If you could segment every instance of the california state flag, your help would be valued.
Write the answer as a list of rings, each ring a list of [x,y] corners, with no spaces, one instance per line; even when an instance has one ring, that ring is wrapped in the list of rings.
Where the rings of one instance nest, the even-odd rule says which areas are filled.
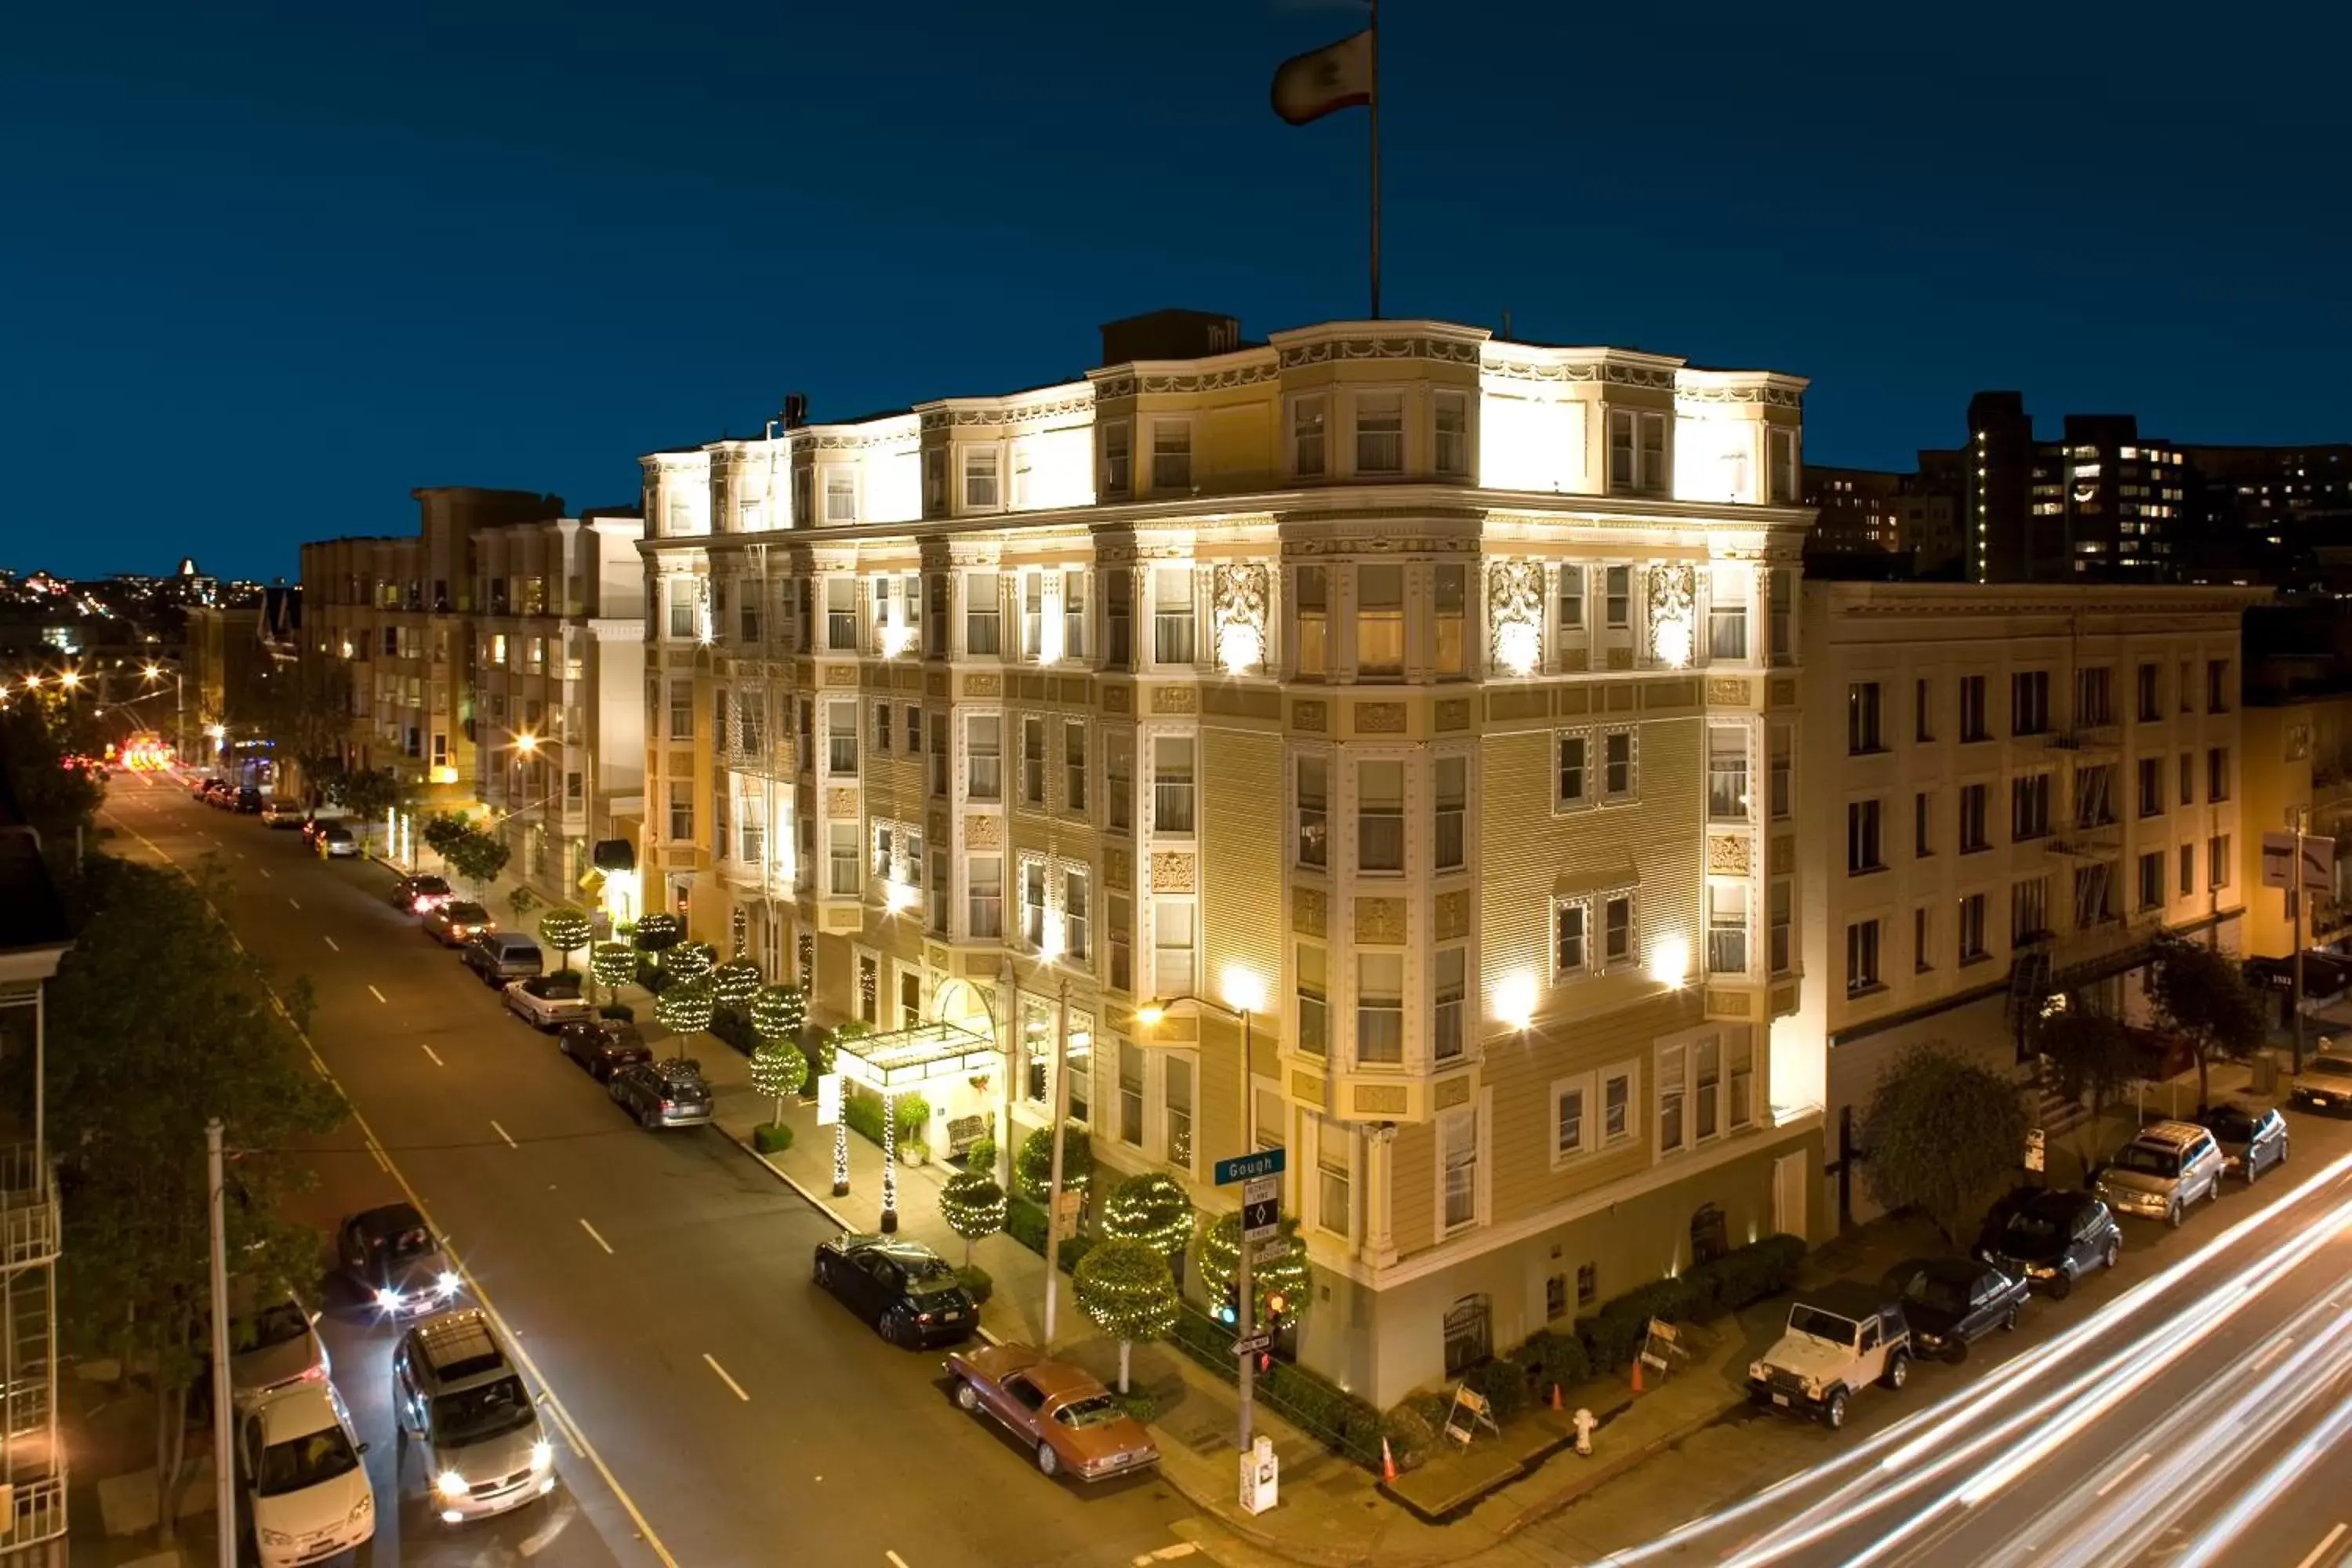
[[[1374,88],[1373,34],[1368,29],[1321,48],[1291,58],[1278,68],[1272,85],[1272,108],[1289,124],[1303,124],[1341,109],[1370,104]]]

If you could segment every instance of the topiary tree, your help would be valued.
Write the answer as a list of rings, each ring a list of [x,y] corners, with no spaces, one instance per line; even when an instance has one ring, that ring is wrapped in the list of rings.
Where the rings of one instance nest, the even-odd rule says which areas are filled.
[[[1130,1350],[1135,1340],[1158,1340],[1174,1327],[1179,1300],[1164,1254],[1142,1241],[1113,1239],[1100,1242],[1086,1252],[1074,1271],[1074,1289],[1078,1309],[1102,1331],[1119,1341],[1119,1393],[1129,1393]]]
[[[1098,1227],[1106,1237],[1144,1242],[1168,1259],[1181,1257],[1195,1228],[1196,1215],[1183,1184],[1167,1173],[1154,1171],[1129,1177],[1108,1190]]]
[[[1040,1203],[1048,1201],[1052,1172],[1053,1144],[1048,1129],[1039,1128],[1024,1138],[1016,1159],[1016,1179],[1024,1196]],[[1063,1187],[1084,1194],[1092,1182],[1094,1161],[1087,1124],[1072,1118],[1063,1124]]]
[[[656,910],[641,917],[631,934],[632,944],[638,952],[650,955],[656,968],[663,967],[665,954],[684,941],[684,926],[676,915]]]
[[[1869,1184],[1875,1197],[1889,1209],[1915,1207],[1931,1220],[1949,1241],[1957,1243],[1990,1197],[2020,1172],[2030,1120],[2021,1094],[2007,1076],[1937,1045],[1914,1047],[1884,1073],[1870,1102],[1861,1131]]]
[[[615,990],[634,979],[636,972],[636,953],[633,948],[625,943],[615,942],[594,944],[590,956],[590,967],[594,979]]]
[[[665,1028],[681,1037],[708,1029],[713,1016],[714,1000],[707,980],[694,979],[666,987],[655,999],[654,1010],[656,1022]]]
[[[757,964],[749,959],[737,957],[718,964],[709,974],[715,997],[719,1005],[737,1012],[744,1010],[761,990],[762,977]]]
[[[540,941],[561,954],[562,970],[570,972],[570,954],[589,946],[593,936],[593,929],[587,916],[569,905],[555,905],[541,917],[538,927]]]
[[[662,962],[662,968],[674,979],[686,981],[710,976],[717,964],[717,952],[710,943],[699,942],[686,942],[678,944],[667,952]]]
[[[965,1241],[965,1266],[971,1266],[972,1244],[1003,1229],[1008,1207],[1005,1193],[992,1177],[982,1172],[969,1170],[950,1177],[942,1186],[940,1201],[940,1214],[954,1232]]]
[[[750,1059],[750,1081],[756,1091],[771,1096],[774,1102],[773,1123],[781,1126],[783,1098],[797,1093],[807,1078],[808,1063],[800,1049],[786,1041],[764,1041],[754,1048]]]
[[[788,986],[769,986],[762,989],[751,999],[749,1009],[750,1020],[755,1036],[764,1041],[797,1041],[805,1021],[805,1004],[802,994],[795,988]]]
[[[1263,1326],[1272,1315],[1270,1298],[1282,1297],[1286,1316],[1295,1318],[1307,1303],[1309,1279],[1304,1247],[1297,1237],[1298,1220],[1286,1216],[1279,1223],[1277,1248],[1253,1263],[1252,1281],[1255,1302],[1254,1321]],[[1200,1234],[1199,1271],[1212,1301],[1221,1301],[1237,1276],[1240,1244],[1240,1216],[1238,1211],[1221,1215]]]

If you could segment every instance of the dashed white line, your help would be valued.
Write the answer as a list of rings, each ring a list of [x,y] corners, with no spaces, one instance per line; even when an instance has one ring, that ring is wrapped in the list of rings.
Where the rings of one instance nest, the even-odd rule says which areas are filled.
[[[376,1162],[387,1173],[391,1173],[392,1168],[382,1148],[371,1139],[367,1146]]]
[[[263,867],[260,870],[260,875],[265,879],[269,879],[272,875],[269,869]]]
[[[703,1359],[715,1373],[736,1395],[741,1401],[750,1403],[750,1396],[709,1352],[704,1352]],[[886,1555],[899,1568],[908,1568],[896,1553],[886,1551]]]
[[[584,1217],[581,1217],[578,1222],[582,1227],[598,1246],[609,1255],[613,1255],[614,1250],[609,1244]]]
[[[2314,1568],[2347,1533],[2352,1527],[2344,1522],[2338,1522],[2330,1531],[2295,1568]]]
[[[301,908],[298,900],[289,895],[288,900],[289,904],[298,913]]]
[[[2152,1457],[2152,1451],[2142,1453],[2122,1470],[2096,1490],[2095,1497],[2103,1498],[2113,1490]]]
[[[380,1004],[387,1004],[387,998],[371,984],[366,987]]]
[[[322,935],[322,939],[332,951],[340,952],[340,947],[331,936]]]
[[[446,1065],[437,1055],[429,1044],[420,1042],[420,1047],[437,1068]]]
[[[508,1144],[511,1148],[520,1148],[518,1143],[494,1118],[490,1123],[493,1128]]]

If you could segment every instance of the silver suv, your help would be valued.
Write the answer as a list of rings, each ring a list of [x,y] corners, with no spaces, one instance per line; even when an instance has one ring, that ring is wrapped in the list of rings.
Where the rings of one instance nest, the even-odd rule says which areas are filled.
[[[2226,1161],[2210,1130],[2189,1122],[2167,1121],[2146,1126],[2097,1176],[2097,1194],[2117,1212],[2162,1218],[2178,1228],[2189,1205],[2201,1199],[2218,1199]]]
[[[553,1490],[552,1449],[517,1363],[481,1309],[463,1309],[429,1318],[407,1331],[393,1360],[393,1401],[402,1463],[411,1442],[419,1446],[434,1506],[444,1523],[455,1524],[518,1508]]]

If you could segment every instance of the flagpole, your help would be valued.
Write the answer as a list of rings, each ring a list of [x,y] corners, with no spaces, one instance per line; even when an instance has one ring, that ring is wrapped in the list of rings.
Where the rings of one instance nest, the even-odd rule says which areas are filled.
[[[1381,199],[1379,57],[1378,26],[1379,0],[1369,0],[1371,68],[1370,102],[1370,320],[1377,321],[1381,318]]]

